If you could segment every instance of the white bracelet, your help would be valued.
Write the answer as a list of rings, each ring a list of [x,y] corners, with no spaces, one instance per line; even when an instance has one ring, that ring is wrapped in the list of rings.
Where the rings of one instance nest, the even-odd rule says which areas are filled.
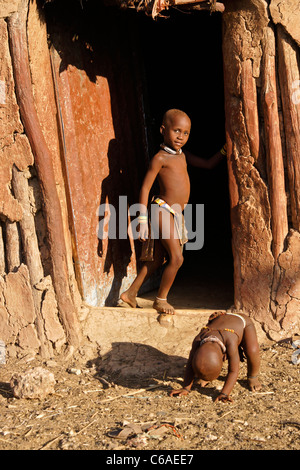
[[[142,216],[138,216],[139,225],[140,224],[148,224],[148,216],[146,215],[140,215]]]

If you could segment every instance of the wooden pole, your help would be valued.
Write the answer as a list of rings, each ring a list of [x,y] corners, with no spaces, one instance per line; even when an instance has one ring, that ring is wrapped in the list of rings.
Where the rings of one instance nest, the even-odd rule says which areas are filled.
[[[11,15],[8,19],[8,29],[16,92],[22,121],[35,158],[35,162],[43,198],[43,206],[47,227],[49,244],[52,266],[52,278],[57,299],[60,318],[64,327],[69,345],[78,347],[80,339],[80,332],[79,323],[72,299],[68,280],[67,257],[60,203],[56,188],[56,184],[51,154],[46,143],[39,121],[34,102],[29,64],[26,25],[28,6],[28,0],[21,0],[19,4],[19,10]]]
[[[20,255],[20,243],[18,229],[17,222],[10,222],[8,219],[5,224],[6,230],[6,258],[8,273],[13,271],[20,266],[21,262]]]
[[[35,228],[34,217],[31,211],[31,207],[28,192],[28,180],[24,173],[20,171],[14,166],[12,172],[12,183],[14,195],[22,207],[23,209],[23,215],[19,222],[24,255],[31,279],[31,283],[33,286],[42,280],[44,276],[43,269],[40,256],[38,243]]]
[[[245,119],[245,125],[247,133],[251,155],[256,163],[259,155],[259,139],[259,124],[257,102],[256,80],[253,76],[252,60],[248,59],[241,63],[241,86],[243,106],[244,113]]]
[[[44,324],[41,313],[41,300],[42,293],[33,287],[41,281],[44,276],[39,250],[35,227],[34,217],[31,211],[31,207],[28,192],[28,180],[24,173],[24,172],[19,171],[14,165],[12,173],[13,193],[23,209],[23,216],[19,222],[21,236],[24,255],[29,274],[35,308],[36,318],[35,323],[39,340],[40,340],[40,353],[43,358],[50,358],[53,352],[52,347],[46,339],[44,329]]]
[[[284,125],[286,140],[287,162],[287,169],[291,201],[292,224],[295,230],[300,231],[300,108],[295,91],[295,85],[299,87],[300,81],[299,64],[298,66],[299,56],[296,45],[286,33],[281,25],[277,25],[277,31],[278,63],[282,106],[284,121]]]
[[[268,26],[263,39],[262,82],[262,96],[263,104],[266,145],[267,163],[269,186],[269,194],[271,210],[272,232],[273,237],[272,248],[273,255],[276,261],[279,254],[283,251],[284,245],[284,241],[288,232],[287,207],[285,188],[284,170],[278,110],[275,51],[275,40],[273,30]]]

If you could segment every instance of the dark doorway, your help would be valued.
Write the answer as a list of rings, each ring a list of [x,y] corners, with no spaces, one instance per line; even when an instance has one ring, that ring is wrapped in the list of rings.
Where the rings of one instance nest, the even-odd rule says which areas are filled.
[[[222,52],[222,17],[219,13],[211,15],[207,12],[184,13],[176,10],[167,11],[168,19],[159,18],[155,21],[144,16],[139,18],[138,28],[145,73],[145,94],[148,107],[147,111],[150,152],[150,156],[156,152],[161,141],[159,130],[163,113],[170,108],[178,108],[183,110],[190,116],[192,123],[191,135],[186,148],[195,154],[208,159],[222,147],[225,141],[224,90]],[[197,251],[185,251],[184,256],[185,260],[170,294],[176,290],[193,289],[218,300],[222,294],[225,303],[233,304],[233,261],[231,245],[231,232],[227,164],[225,159],[213,170],[190,168],[191,190],[190,204],[204,204],[204,247]],[[210,306],[219,304],[210,302]]]

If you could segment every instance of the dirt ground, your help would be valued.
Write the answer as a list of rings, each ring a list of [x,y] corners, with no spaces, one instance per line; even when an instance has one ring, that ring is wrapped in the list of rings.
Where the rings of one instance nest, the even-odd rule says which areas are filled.
[[[300,422],[299,365],[292,364],[291,357],[294,350],[290,341],[261,345],[261,391],[254,393],[247,390],[245,362],[241,364],[239,379],[232,393],[233,403],[213,403],[217,390],[221,388],[226,374],[226,362],[219,379],[213,382],[203,389],[196,385],[187,397],[168,397],[169,390],[180,387],[182,375],[158,374],[140,379],[126,378],[108,371],[101,360],[89,361],[79,355],[72,358],[68,363],[51,360],[43,362],[25,357],[0,366],[0,450],[104,450],[108,451],[137,450],[159,451],[172,450],[300,450]],[[9,385],[10,379],[15,372],[23,372],[35,366],[41,366],[54,373],[56,382],[55,393],[42,400],[14,398]],[[129,433],[121,438],[111,437],[122,430]]]

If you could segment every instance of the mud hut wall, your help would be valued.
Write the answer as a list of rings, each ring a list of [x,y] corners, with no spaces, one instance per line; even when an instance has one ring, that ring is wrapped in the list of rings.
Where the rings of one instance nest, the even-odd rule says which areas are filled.
[[[229,1],[224,16],[224,58],[226,125],[228,148],[228,161],[235,272],[235,307],[246,311],[264,326],[269,335],[275,339],[299,331],[300,273],[300,239],[298,222],[299,180],[299,104],[295,85],[299,79],[299,42],[297,21],[287,21],[287,17],[293,19],[298,10],[284,2],[265,2],[261,0]],[[9,354],[40,351],[43,344],[48,356],[61,349],[66,342],[66,335],[60,321],[56,298],[48,266],[49,254],[46,240],[47,236],[42,209],[43,204],[30,146],[21,121],[16,97],[6,20],[18,8],[18,2],[3,2],[0,18],[1,53],[0,74],[0,104],[1,200],[0,249],[0,336],[8,345]],[[35,103],[47,144],[51,150],[64,223],[68,258],[69,281],[75,304],[80,304],[72,263],[71,233],[69,232],[66,190],[60,158],[61,152],[54,97],[47,46],[45,27],[34,2],[30,2],[28,22],[29,53]],[[284,169],[284,176],[278,167],[272,175],[270,160],[271,156],[267,119],[270,103],[276,125],[276,140],[281,142],[281,153],[276,157]],[[272,60],[275,68],[271,101],[267,99],[267,60]],[[281,210],[276,212],[276,204],[272,202],[270,180],[275,184],[279,181]],[[274,252],[274,221],[283,229],[279,237],[279,253]],[[36,254],[35,267],[29,264],[27,241]],[[45,75],[39,73],[40,59],[43,63]]]
[[[234,257],[235,307],[248,313],[262,324],[267,333],[275,339],[299,331],[299,297],[298,293],[299,275],[299,259],[300,239],[298,221],[298,208],[299,194],[298,190],[299,132],[299,103],[291,97],[296,95],[294,87],[299,85],[299,41],[295,18],[300,13],[290,2],[279,2],[275,1],[267,2],[260,0],[227,1],[224,16],[223,40],[226,126],[228,149],[229,186],[231,200],[232,244]]]
[[[55,99],[48,43],[47,42],[47,33],[46,24],[42,9],[38,7],[37,2],[34,0],[29,3],[27,26],[27,31],[29,58],[32,86],[34,98],[40,124],[48,147],[51,152],[55,177],[56,185],[62,212],[67,253],[67,259],[68,271],[74,297],[78,299],[78,287],[75,279],[73,262],[72,243],[67,202],[67,190],[62,165],[62,148],[58,118],[58,113]],[[45,267],[47,273],[51,272],[49,268]]]
[[[6,342],[9,355],[13,356],[25,352],[40,353],[47,358],[60,351],[68,341],[68,333],[61,318],[61,314],[53,279],[52,265],[53,257],[49,243],[49,231],[44,195],[42,189],[43,183],[37,171],[30,143],[20,115],[12,62],[8,28],[12,15],[21,13],[26,19],[26,47],[28,54],[30,73],[30,87],[37,116],[37,125],[43,133],[44,147],[51,158],[64,230],[67,271],[65,279],[70,288],[75,311],[80,319],[82,300],[73,265],[75,244],[72,229],[72,207],[70,207],[69,191],[64,160],[61,130],[58,118],[58,111],[48,46],[46,23],[43,13],[35,0],[28,2],[22,0],[10,8],[1,10],[3,17],[1,21],[1,54],[4,59],[1,63],[1,151],[3,155],[1,173],[1,225],[0,236],[1,299],[0,337]],[[133,258],[129,266],[124,260],[124,247],[110,247],[110,254],[107,245],[104,248],[107,263],[111,256],[119,256],[117,263],[122,265],[120,269],[115,264],[106,278],[107,296],[114,286],[115,271],[121,273],[124,280],[133,278],[136,272],[136,263],[133,245],[128,249]],[[132,197],[132,190],[136,187],[132,183],[139,166],[135,164],[135,155],[132,162],[123,162],[121,167],[114,170],[119,174],[123,172],[123,177],[130,185],[131,202],[136,199],[136,194]],[[121,136],[123,143],[131,132],[128,121],[121,124],[122,115],[119,110],[117,137],[120,139],[120,124],[126,136]],[[94,227],[91,231],[91,221],[84,231],[93,233],[95,240],[98,219],[95,207],[92,211]],[[112,122],[111,132],[107,134],[113,145],[116,130]],[[81,83],[81,73],[73,67],[73,77]],[[115,183],[109,177],[107,183],[111,192]],[[107,157],[102,166],[109,173]],[[134,169],[130,172],[132,178],[128,179],[127,167]],[[91,203],[98,205],[101,197],[97,197]],[[111,97],[108,91],[107,99],[109,111]],[[86,243],[81,243],[82,250],[86,250]],[[61,76],[68,80],[67,71]],[[139,129],[140,123],[136,123],[135,130]],[[22,303],[22,296],[29,301]],[[89,177],[94,174],[90,167]],[[103,272],[105,262],[101,259]],[[119,99],[124,104],[123,94]],[[108,120],[112,121],[112,116],[108,115]],[[103,293],[103,284],[99,289]],[[85,149],[89,143],[84,142]],[[134,114],[131,108],[129,114]],[[140,148],[135,151],[140,154]],[[128,90],[133,91],[132,85]],[[87,194],[90,188],[86,187]]]
[[[14,89],[14,82],[8,40],[7,25],[5,20],[3,16],[0,20],[1,52],[0,74],[1,78],[0,130],[1,154],[1,180],[0,184],[1,196],[1,254],[1,279],[0,332],[1,339],[10,346],[10,353],[14,352],[16,345],[20,344],[25,349],[29,346],[38,351],[39,345],[35,324],[35,311],[27,266],[22,265],[22,255],[19,223],[23,215],[23,208],[14,195],[12,184],[13,168],[29,177],[29,168],[33,163],[33,158],[29,144],[23,132],[23,128],[19,115]],[[10,14],[12,10],[3,8],[1,12],[2,15]]]
[[[137,202],[141,180],[144,176],[146,163],[145,158],[147,152],[143,136],[144,119],[141,98],[141,83],[137,47],[133,39],[135,22],[130,23],[130,19],[108,9],[103,10],[96,2],[92,2],[82,11],[80,5],[74,9],[72,16],[66,14],[66,6],[57,3],[49,6],[47,18],[49,36],[52,44],[51,52],[54,68],[58,100],[64,131],[65,153],[64,157],[67,168],[78,259],[79,275],[82,280],[82,294],[84,301],[93,306],[115,305],[119,295],[135,278],[137,269],[136,244],[127,238],[128,206]]]
[[[51,262],[47,242],[47,231],[43,211],[43,201],[35,168],[33,154],[22,123],[17,102],[7,23],[8,18],[17,12],[20,5],[16,2],[4,3],[0,11],[1,51],[0,76],[1,96],[0,111],[1,115],[0,124],[1,178],[1,216],[0,265],[1,269],[0,308],[0,337],[6,343],[8,355],[13,356],[30,352],[34,354],[38,352],[47,357],[59,352],[66,343],[66,334],[60,321],[58,307],[50,273]],[[35,2],[31,2],[31,15],[29,22],[37,24],[32,29],[38,40],[35,45],[47,47],[47,41],[41,23],[37,21],[38,15],[32,12]],[[71,261],[69,261],[69,274],[70,284],[73,288],[73,298],[79,309],[79,299]],[[51,107],[51,93],[49,89],[45,90],[45,110],[51,118],[48,123],[55,122],[55,115],[49,111],[49,102]],[[62,188],[60,199],[63,212],[65,204]],[[57,180],[63,189],[62,177],[58,176]],[[45,53],[38,58],[45,60]],[[71,250],[69,249],[69,260],[71,260]],[[57,164],[57,174],[61,173]],[[34,83],[34,67],[32,67]],[[68,228],[65,232],[68,238]],[[60,154],[54,151],[55,156]]]

